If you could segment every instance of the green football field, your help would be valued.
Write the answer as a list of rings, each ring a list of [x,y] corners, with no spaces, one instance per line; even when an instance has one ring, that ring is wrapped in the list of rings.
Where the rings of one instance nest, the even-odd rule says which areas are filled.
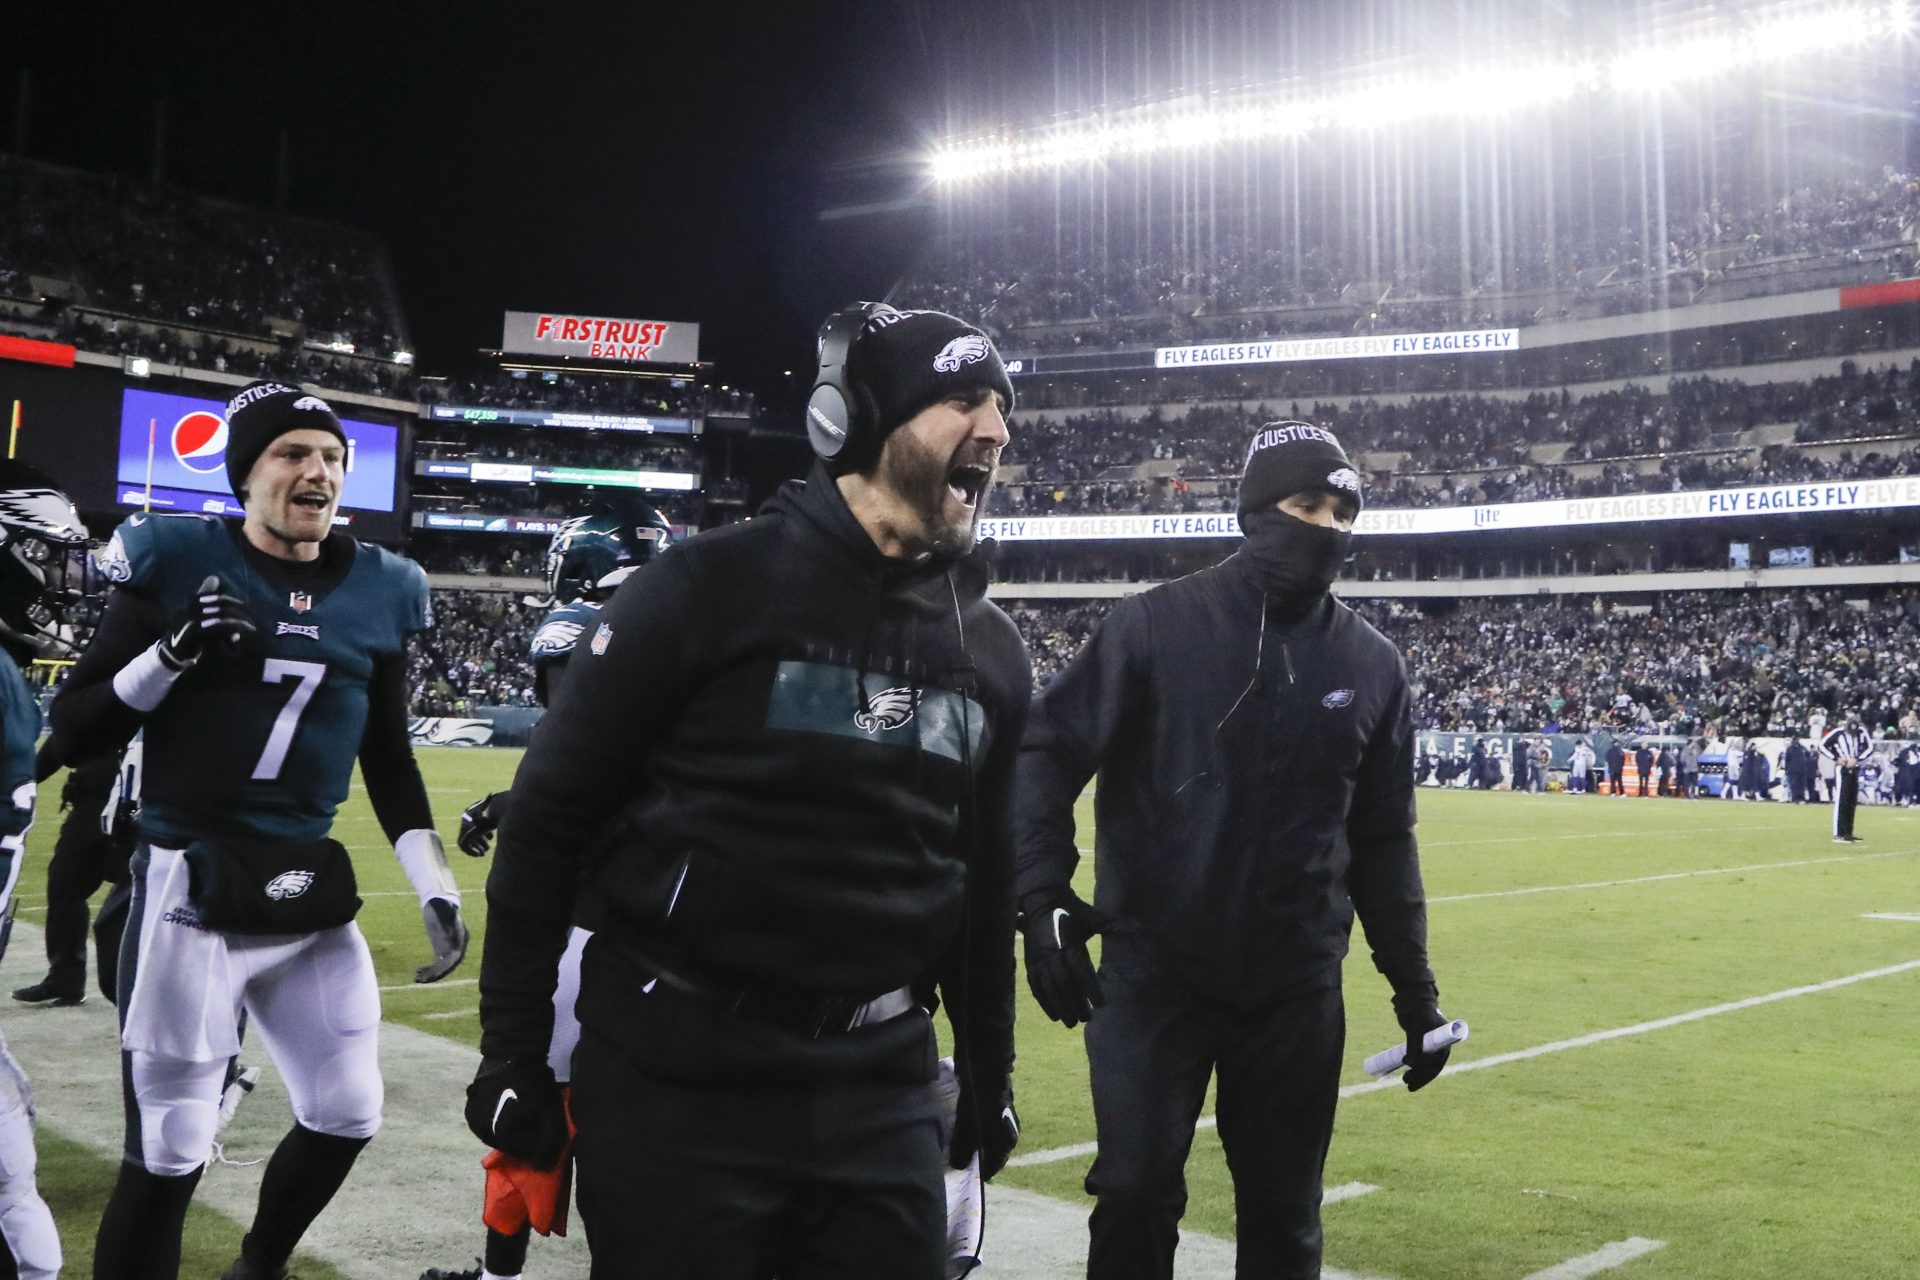
[[[1919,1276],[1920,1094],[1910,1063],[1920,1035],[1920,813],[1863,808],[1857,846],[1831,844],[1826,810],[1757,803],[1422,791],[1422,850],[1430,899],[1431,949],[1447,1012],[1474,1027],[1445,1076],[1419,1095],[1367,1086],[1360,1059],[1397,1039],[1384,987],[1357,941],[1348,976],[1349,1068],[1326,1183],[1346,1196],[1325,1210],[1330,1267],[1396,1280],[1562,1280],[1591,1274],[1696,1279]],[[999,1181],[1085,1207],[1081,1187],[1094,1135],[1079,1036],[1047,1022],[1021,988],[1018,1099],[1024,1128],[1019,1160]],[[355,850],[367,904],[361,916],[384,984],[405,985],[425,952],[416,908],[358,788],[338,832]],[[43,1180],[69,1243],[69,1273],[81,1275],[111,1164],[51,1133],[43,1144]],[[509,781],[518,752],[431,748],[420,755],[448,846],[462,804]],[[450,984],[387,995],[386,1018],[469,1044],[477,1041],[476,953]],[[1189,1229],[1230,1239],[1234,1226],[1230,1185],[1217,1136],[1203,1127],[1189,1163]],[[237,1229],[206,1211],[196,1221],[188,1274],[214,1274],[229,1260]],[[36,923],[55,823],[50,812],[31,837],[21,916]],[[452,855],[477,941],[484,928],[483,863]],[[1081,802],[1083,844],[1090,835],[1091,798]]]

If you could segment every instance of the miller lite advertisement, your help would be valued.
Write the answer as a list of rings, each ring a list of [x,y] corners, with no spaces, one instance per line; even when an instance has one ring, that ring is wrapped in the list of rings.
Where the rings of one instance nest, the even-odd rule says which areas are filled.
[[[582,358],[629,363],[686,365],[698,363],[699,325],[692,322],[625,319],[558,313],[506,312],[501,350],[506,353]]]
[[[228,429],[224,416],[225,402],[144,390],[123,389],[115,496],[121,506],[146,505],[150,422],[152,426],[152,509],[231,515],[245,514],[229,487],[224,463]],[[340,417],[350,441],[341,510],[394,511],[398,430],[391,426]]]

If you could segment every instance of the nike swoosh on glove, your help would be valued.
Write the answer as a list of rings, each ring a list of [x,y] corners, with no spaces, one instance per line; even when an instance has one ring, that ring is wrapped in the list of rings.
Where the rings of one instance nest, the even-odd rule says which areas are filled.
[[[1033,892],[1022,901],[1019,924],[1025,939],[1026,975],[1034,997],[1048,1017],[1070,1028],[1090,1019],[1092,1009],[1105,1003],[1103,994],[1086,942],[1113,924],[1112,919],[1079,899],[1070,888],[1062,886]]]
[[[167,634],[160,640],[158,653],[162,663],[176,673],[192,666],[210,650],[236,652],[245,637],[255,633],[256,628],[242,601],[224,588],[217,575],[207,575],[194,595],[177,609],[169,621]]]
[[[982,1116],[969,1091],[963,1087],[957,1103],[954,1134],[949,1153],[949,1164],[956,1169],[965,1169],[976,1153],[980,1156],[981,1178],[990,1179],[1003,1169],[1018,1141],[1020,1129],[1018,1117],[1013,1104],[1011,1088],[1007,1086],[998,1091],[999,1103]]]
[[[470,1131],[486,1145],[542,1169],[552,1168],[560,1159],[569,1139],[568,1120],[560,1089],[548,1064],[542,1059],[489,1059],[484,1059],[474,1080],[468,1087],[464,1115]]]
[[[425,984],[440,980],[457,968],[464,958],[469,942],[469,932],[463,921],[459,905],[445,897],[429,898],[421,909],[434,960],[416,970],[415,982]]]
[[[1409,1091],[1418,1091],[1440,1075],[1450,1057],[1451,1045],[1430,1054],[1423,1049],[1423,1038],[1427,1032],[1447,1024],[1448,1020],[1432,998],[1402,1002],[1397,997],[1395,1003],[1396,1019],[1408,1036],[1404,1080]]]
[[[500,820],[496,804],[506,793],[496,792],[487,795],[469,805],[462,811],[456,843],[462,852],[472,857],[485,857],[490,851]]]

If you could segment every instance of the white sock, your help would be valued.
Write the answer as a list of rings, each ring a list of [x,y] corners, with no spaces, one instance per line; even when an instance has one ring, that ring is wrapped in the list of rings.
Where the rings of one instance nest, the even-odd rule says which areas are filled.
[[[499,1276],[489,1270],[482,1269],[481,1280],[521,1280],[520,1272],[510,1276]]]

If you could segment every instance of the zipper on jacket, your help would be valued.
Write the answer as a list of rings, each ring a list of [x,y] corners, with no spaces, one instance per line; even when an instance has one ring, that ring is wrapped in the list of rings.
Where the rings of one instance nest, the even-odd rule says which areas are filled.
[[[1290,658],[1290,647],[1283,642],[1282,647],[1283,664],[1284,664],[1289,684],[1293,686],[1296,682],[1295,672]]]
[[[668,903],[662,919],[672,916],[690,867],[690,854],[682,860],[681,868]]]

